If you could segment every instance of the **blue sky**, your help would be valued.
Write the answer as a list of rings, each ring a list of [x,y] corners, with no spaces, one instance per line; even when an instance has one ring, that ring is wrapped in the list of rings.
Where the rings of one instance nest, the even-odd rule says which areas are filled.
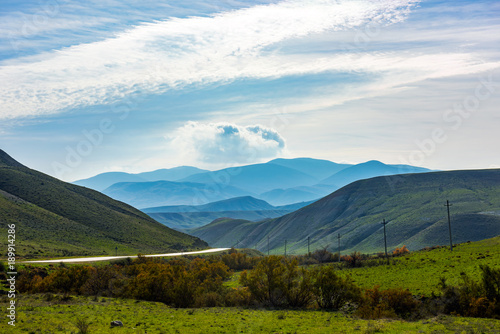
[[[500,167],[497,145],[500,137],[500,1],[349,1],[345,0],[233,1],[97,1],[45,0],[39,1],[3,1],[0,10],[0,147],[28,166],[70,181],[109,171],[139,172],[182,165],[192,165],[209,169],[264,161],[279,157],[310,157],[355,163],[375,159],[394,164],[405,163],[437,169],[486,168]]]

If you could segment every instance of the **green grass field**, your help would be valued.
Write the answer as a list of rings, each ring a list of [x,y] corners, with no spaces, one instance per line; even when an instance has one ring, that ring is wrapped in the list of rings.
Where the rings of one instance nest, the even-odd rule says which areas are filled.
[[[438,285],[440,277],[444,277],[450,285],[457,285],[461,280],[461,273],[464,272],[475,280],[479,280],[480,274],[479,265],[488,265],[494,268],[500,267],[500,236],[488,240],[457,245],[452,252],[447,248],[441,248],[428,251],[413,252],[405,256],[395,258],[390,261],[391,264],[372,267],[363,267],[338,271],[345,276],[350,276],[361,288],[371,288],[379,284],[382,289],[399,288],[409,289],[415,295],[423,295],[428,296],[439,291]]]
[[[161,303],[105,298],[72,297],[67,301],[62,301],[60,296],[44,295],[18,296],[17,324],[14,331],[7,323],[7,317],[0,324],[0,333],[79,333],[77,326],[77,319],[83,319],[89,323],[88,333],[184,333],[189,334],[204,333],[500,333],[500,320],[461,318],[444,316],[413,322],[386,320],[369,321],[354,318],[338,313],[312,310],[298,311],[282,311],[258,309],[225,308],[179,309],[170,308]],[[124,327],[111,329],[109,323],[114,320],[123,321]],[[3,311],[7,305],[5,296],[0,304]]]

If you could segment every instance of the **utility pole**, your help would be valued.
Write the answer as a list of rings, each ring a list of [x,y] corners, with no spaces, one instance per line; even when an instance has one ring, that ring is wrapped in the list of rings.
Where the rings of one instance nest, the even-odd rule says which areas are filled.
[[[310,238],[309,236],[307,240],[308,242],[308,256],[310,256],[311,255],[310,250]]]
[[[388,261],[387,247],[386,236],[386,224],[387,224],[389,223],[385,221],[385,218],[381,224],[383,224],[384,228],[384,236],[385,252],[385,256]]]
[[[284,255],[286,257],[287,241],[288,240],[285,240],[285,244]]]
[[[339,232],[338,234],[338,262],[340,262],[340,240],[341,236]]]
[[[268,249],[267,253],[268,253],[267,255],[269,256],[269,236],[267,238],[267,251]]]
[[[447,207],[448,220],[449,230],[450,247],[450,251],[453,251],[452,235],[451,228],[450,209],[450,206],[452,206],[452,203],[451,205],[447,199],[447,202],[445,206]]]

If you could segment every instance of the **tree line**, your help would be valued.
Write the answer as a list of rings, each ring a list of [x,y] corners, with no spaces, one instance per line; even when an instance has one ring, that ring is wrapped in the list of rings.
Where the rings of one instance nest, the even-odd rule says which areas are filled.
[[[239,306],[248,307],[295,308],[338,310],[351,313],[365,319],[388,318],[416,319],[438,314],[453,314],[467,316],[500,318],[500,269],[481,266],[481,281],[475,282],[463,273],[460,286],[449,286],[445,281],[441,281],[441,294],[425,298],[417,298],[405,289],[380,290],[377,286],[370,289],[362,289],[349,279],[338,276],[338,266],[330,264],[302,266],[311,256],[295,257],[276,256],[254,257],[232,250],[228,254],[203,258],[188,258],[166,259],[139,257],[133,260],[126,259],[103,265],[64,265],[48,267],[29,266],[19,271],[17,286],[20,293],[35,293],[98,296],[136,299],[160,302],[177,308]],[[334,260],[334,254],[321,252],[314,254],[324,260]],[[237,283],[230,279],[235,271],[241,272]],[[345,260],[343,265],[352,265],[352,261]],[[351,254],[350,258],[356,258],[358,254]],[[361,263],[359,258],[354,263]]]

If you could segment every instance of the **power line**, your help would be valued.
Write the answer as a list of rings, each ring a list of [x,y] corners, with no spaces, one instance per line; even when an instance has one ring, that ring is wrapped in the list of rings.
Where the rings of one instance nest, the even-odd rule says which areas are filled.
[[[384,236],[385,252],[385,256],[387,260],[388,258],[387,248],[386,233],[386,225],[389,223],[385,221],[385,220],[384,218],[382,223],[381,223],[384,227]]]
[[[338,262],[340,262],[340,240],[341,236],[339,232],[338,234]]]
[[[452,203],[451,205],[447,199],[447,203],[445,205],[447,208],[448,219],[449,231],[450,247],[450,251],[453,251],[452,235],[451,228],[450,209],[450,206],[452,206]]]

